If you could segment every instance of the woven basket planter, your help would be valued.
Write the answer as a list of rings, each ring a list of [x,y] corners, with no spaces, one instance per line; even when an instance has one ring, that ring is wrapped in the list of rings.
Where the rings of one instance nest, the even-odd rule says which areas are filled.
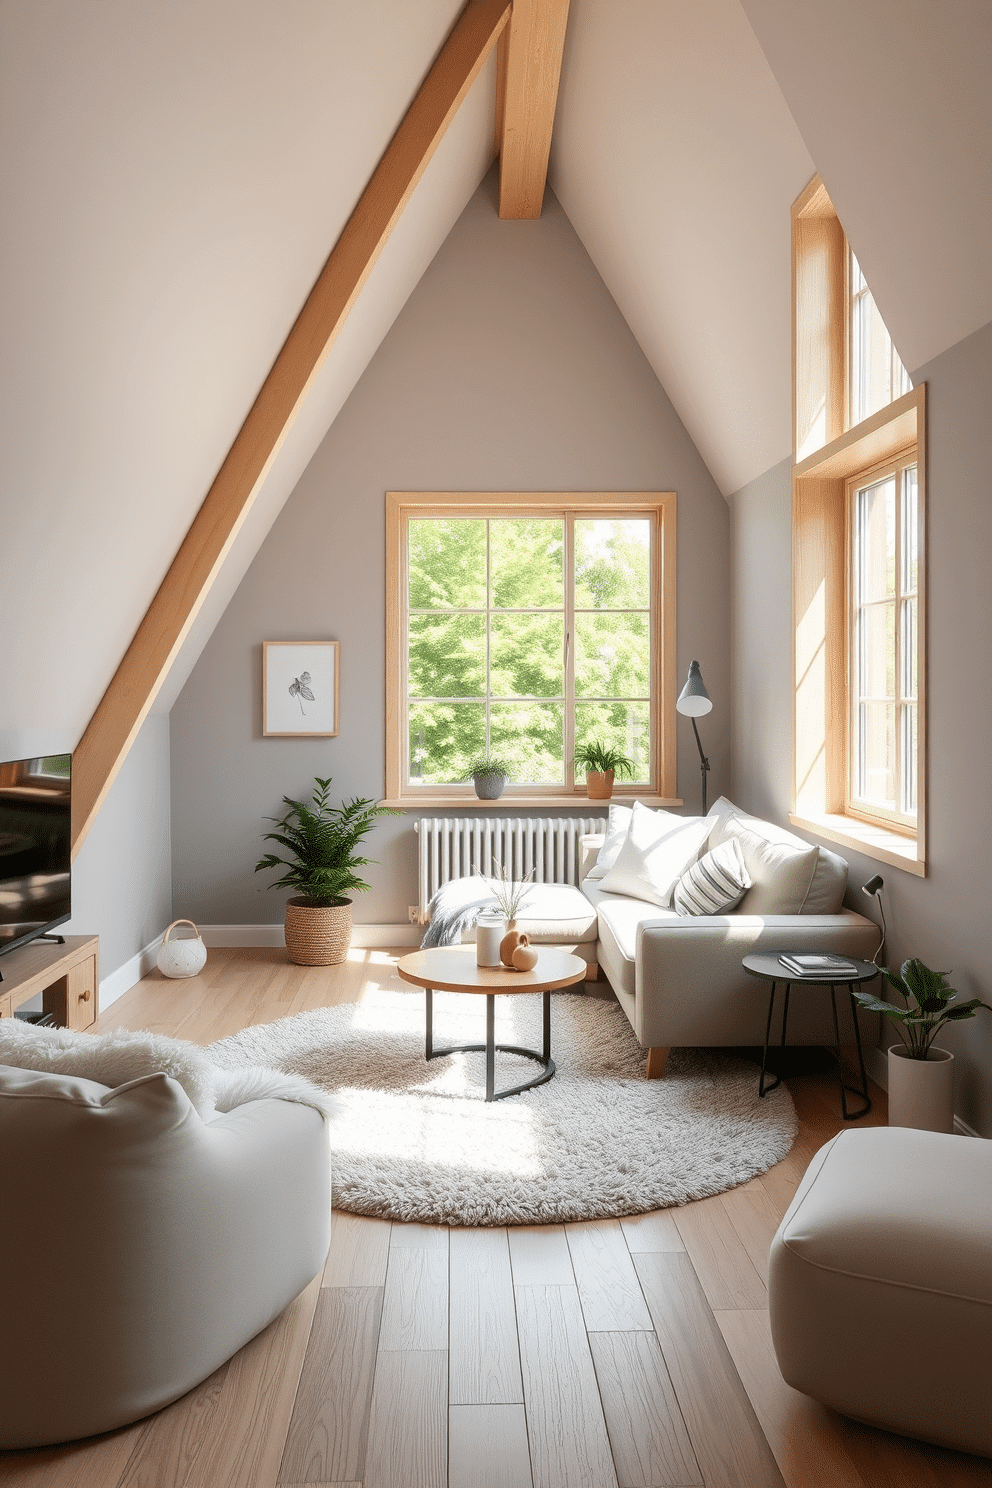
[[[315,906],[303,896],[295,896],[287,901],[285,916],[285,942],[290,961],[297,965],[318,966],[339,964],[347,958],[352,936],[352,900],[344,899],[332,906]]]

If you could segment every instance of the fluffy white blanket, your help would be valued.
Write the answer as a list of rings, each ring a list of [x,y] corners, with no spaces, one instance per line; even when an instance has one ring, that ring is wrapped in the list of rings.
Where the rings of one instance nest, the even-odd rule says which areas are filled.
[[[0,1064],[82,1078],[113,1088],[161,1071],[180,1085],[203,1120],[256,1100],[275,1098],[310,1105],[326,1116],[334,1114],[335,1098],[303,1077],[256,1065],[231,1071],[216,1066],[199,1045],[157,1034],[119,1029],[100,1035],[60,1028],[40,1028],[16,1018],[0,1020]]]

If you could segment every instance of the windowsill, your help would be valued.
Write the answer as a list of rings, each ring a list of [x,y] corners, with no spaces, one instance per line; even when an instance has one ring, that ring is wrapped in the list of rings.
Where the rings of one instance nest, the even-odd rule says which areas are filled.
[[[797,827],[859,852],[866,856],[921,877],[926,876],[926,861],[918,839],[903,835],[878,825],[873,825],[856,818],[837,813],[828,813],[805,816],[790,813],[790,822]]]
[[[610,800],[596,800],[583,795],[527,795],[505,794],[495,800],[483,800],[473,795],[451,795],[443,796],[423,795],[383,799],[378,803],[381,807],[411,811],[448,808],[469,809],[532,808],[569,810],[606,809],[611,803],[632,804],[635,799],[652,808],[667,808],[683,805],[682,799],[640,794],[636,792],[615,792]]]

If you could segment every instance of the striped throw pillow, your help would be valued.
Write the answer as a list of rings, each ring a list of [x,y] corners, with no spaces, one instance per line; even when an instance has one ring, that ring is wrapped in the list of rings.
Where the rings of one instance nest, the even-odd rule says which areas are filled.
[[[690,865],[682,875],[674,889],[673,904],[679,915],[686,916],[712,915],[729,912],[738,905],[751,884],[739,842],[731,837]]]

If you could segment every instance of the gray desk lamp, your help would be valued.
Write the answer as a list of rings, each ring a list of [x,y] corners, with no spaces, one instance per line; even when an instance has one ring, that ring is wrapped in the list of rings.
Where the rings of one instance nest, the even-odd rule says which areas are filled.
[[[712,703],[704,685],[698,661],[693,660],[690,664],[687,680],[676,702],[677,711],[691,720],[700,759],[702,791],[702,814],[705,815],[707,810],[707,773],[711,766],[703,751],[695,719],[712,711]]]

